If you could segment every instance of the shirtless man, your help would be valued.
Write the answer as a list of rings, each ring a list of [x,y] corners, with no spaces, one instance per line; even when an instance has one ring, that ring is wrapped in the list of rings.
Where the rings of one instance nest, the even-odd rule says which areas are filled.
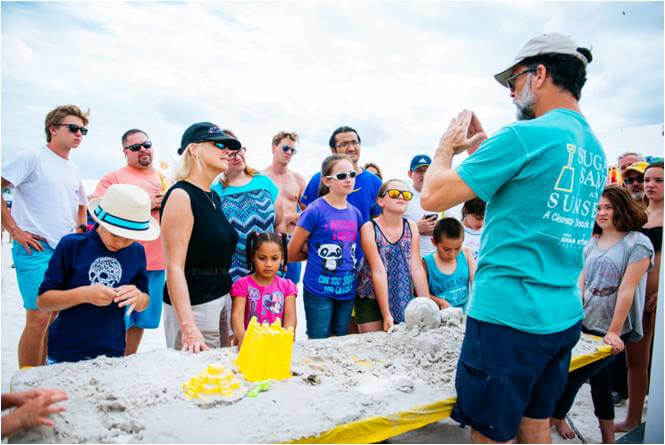
[[[275,231],[292,234],[299,216],[299,212],[303,209],[300,203],[300,198],[304,191],[306,184],[304,177],[300,174],[288,169],[287,167],[292,158],[297,152],[298,135],[293,132],[280,131],[272,139],[272,151],[273,159],[271,165],[262,171],[273,180],[279,189],[279,193],[275,206],[277,215],[281,213],[283,217],[276,222]],[[297,284],[300,278],[301,263],[289,263],[285,277]]]

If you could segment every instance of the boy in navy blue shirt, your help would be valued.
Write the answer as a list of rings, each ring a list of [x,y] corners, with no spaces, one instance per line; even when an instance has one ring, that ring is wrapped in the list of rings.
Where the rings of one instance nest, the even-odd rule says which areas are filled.
[[[159,226],[150,213],[150,199],[147,193],[138,187],[127,184],[117,184],[108,188],[104,197],[90,201],[88,205],[90,214],[97,224],[92,231],[81,234],[71,234],[63,237],[56,247],[39,290],[38,305],[40,309],[59,312],[57,317],[49,328],[47,364],[62,362],[74,362],[93,358],[100,355],[115,357],[125,355],[125,332],[124,311],[143,311],[149,302],[145,252],[143,247],[133,240],[152,240],[159,236]]]

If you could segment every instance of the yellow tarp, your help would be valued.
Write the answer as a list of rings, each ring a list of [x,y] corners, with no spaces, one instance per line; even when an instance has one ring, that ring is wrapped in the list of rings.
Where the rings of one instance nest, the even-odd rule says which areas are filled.
[[[346,424],[341,425],[315,437],[310,437],[298,440],[290,443],[375,443],[400,434],[422,427],[450,416],[456,401],[456,396],[430,404],[421,406],[389,416],[377,416]]]
[[[297,440],[289,443],[376,443],[397,435],[422,427],[450,416],[457,398],[453,396],[444,400],[410,409],[393,415],[385,416],[377,416],[341,425],[334,428],[317,436],[313,436]],[[610,345],[602,345],[593,353],[576,356],[571,359],[569,371],[572,371],[608,356],[611,351]],[[588,336],[599,341],[600,337]]]

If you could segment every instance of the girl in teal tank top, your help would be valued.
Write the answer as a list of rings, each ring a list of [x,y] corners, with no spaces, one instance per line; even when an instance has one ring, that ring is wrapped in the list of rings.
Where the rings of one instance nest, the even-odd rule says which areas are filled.
[[[453,218],[443,218],[436,224],[432,239],[437,251],[423,258],[423,262],[427,275],[430,293],[434,296],[434,300],[441,309],[450,306],[461,308],[465,313],[468,305],[471,287],[475,270],[475,265],[472,254],[467,248],[462,247],[464,239],[464,229],[460,222]]]

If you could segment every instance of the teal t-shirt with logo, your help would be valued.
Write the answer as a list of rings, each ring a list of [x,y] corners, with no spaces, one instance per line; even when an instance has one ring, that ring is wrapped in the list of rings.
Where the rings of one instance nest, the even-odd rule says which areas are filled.
[[[477,196],[487,202],[485,218],[469,316],[482,321],[506,325],[522,331],[538,334],[560,332],[572,326],[584,317],[577,281],[583,267],[583,250],[591,236],[599,198],[605,185],[607,170],[606,158],[600,143],[582,115],[569,109],[555,109],[535,119],[517,122],[503,128],[485,142],[455,170]]]

